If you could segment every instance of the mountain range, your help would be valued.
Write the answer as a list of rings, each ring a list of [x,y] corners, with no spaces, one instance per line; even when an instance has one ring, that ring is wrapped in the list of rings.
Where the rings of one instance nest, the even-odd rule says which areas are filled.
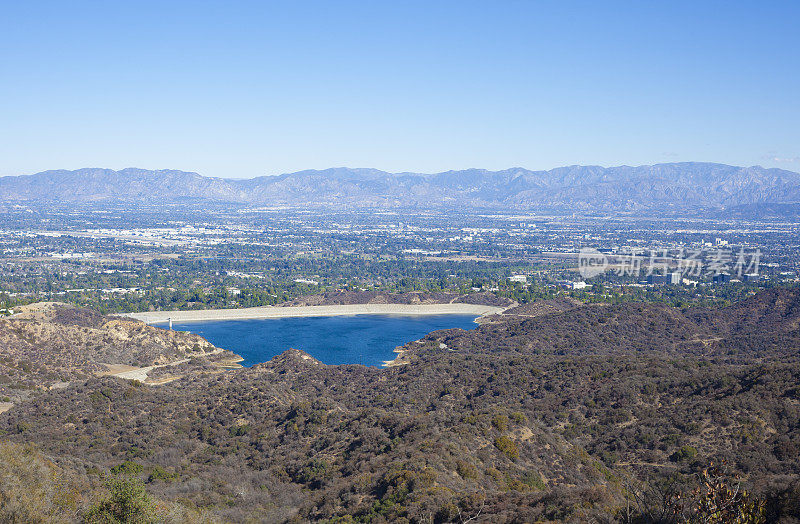
[[[729,209],[743,206],[800,203],[800,173],[773,168],[742,167],[713,163],[685,162],[630,167],[570,166],[543,171],[514,168],[498,171],[471,169],[430,174],[414,173],[390,173],[374,169],[332,168],[245,179],[214,178],[177,170],[149,170],[130,168],[117,171],[97,168],[46,171],[31,175],[0,177],[0,201],[20,202],[102,203],[113,201],[163,203],[197,200],[238,203],[244,205],[361,208],[397,208],[402,207],[472,209],[510,209],[517,210],[562,209],[574,211],[628,211],[702,209]]]

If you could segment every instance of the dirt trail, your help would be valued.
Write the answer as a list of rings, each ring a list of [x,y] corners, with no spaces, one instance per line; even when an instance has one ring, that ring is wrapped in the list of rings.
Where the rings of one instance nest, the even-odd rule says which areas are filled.
[[[107,371],[100,374],[102,376],[114,376],[120,378],[131,380],[136,380],[145,384],[148,379],[148,374],[153,370],[159,368],[175,366],[189,362],[191,358],[187,358],[168,363],[142,367],[137,367],[119,364],[103,364],[108,368]],[[215,349],[213,351],[199,355],[194,355],[191,357],[206,357],[212,355],[221,353],[226,350],[220,349]],[[164,383],[163,379],[159,381],[155,381],[151,384]]]

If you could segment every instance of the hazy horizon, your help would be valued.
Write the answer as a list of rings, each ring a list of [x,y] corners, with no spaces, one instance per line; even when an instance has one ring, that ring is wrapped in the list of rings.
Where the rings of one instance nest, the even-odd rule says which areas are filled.
[[[262,177],[274,177],[310,171],[345,170],[374,170],[393,175],[413,174],[418,175],[436,175],[449,172],[456,172],[476,170],[478,171],[497,172],[519,169],[534,172],[546,172],[562,168],[577,167],[598,167],[604,169],[612,169],[624,167],[634,168],[659,165],[686,164],[706,164],[727,165],[735,167],[748,168],[779,169],[799,174],[800,169],[791,169],[776,167],[771,167],[760,164],[744,166],[711,161],[681,161],[679,162],[664,162],[644,164],[592,165],[576,164],[562,165],[539,169],[522,166],[513,166],[497,169],[489,169],[481,167],[469,167],[457,169],[448,169],[436,172],[391,171],[373,167],[332,166],[319,169],[301,169],[289,172],[273,173],[251,176],[211,175],[195,171],[172,167],[161,168],[157,167],[126,166],[121,168],[114,168],[99,166],[85,166],[72,169],[57,168],[47,169],[33,173],[24,173],[17,175],[0,175],[0,177],[13,176],[29,176],[52,171],[77,171],[93,169],[111,170],[117,172],[132,169],[155,172],[160,171],[176,171],[196,174],[203,177],[239,180],[244,180]]]

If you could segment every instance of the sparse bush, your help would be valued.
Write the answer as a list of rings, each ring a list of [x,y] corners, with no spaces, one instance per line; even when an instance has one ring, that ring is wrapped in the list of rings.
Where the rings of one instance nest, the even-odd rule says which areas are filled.
[[[492,419],[492,425],[499,431],[506,431],[508,428],[509,418],[504,414],[497,414]]]
[[[44,457],[34,447],[0,442],[0,522],[11,523],[61,522],[69,519],[69,515],[75,515],[81,502],[80,491],[89,489],[79,484],[76,479],[59,469],[51,462]]]

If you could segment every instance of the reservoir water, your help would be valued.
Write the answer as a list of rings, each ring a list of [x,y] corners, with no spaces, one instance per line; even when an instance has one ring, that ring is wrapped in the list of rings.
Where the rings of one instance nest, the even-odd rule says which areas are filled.
[[[433,330],[459,328],[467,330],[476,328],[475,315],[437,315],[415,316],[375,315],[356,315],[352,316],[301,317],[248,320],[232,320],[173,323],[173,329],[199,334],[218,347],[232,351],[245,358],[241,364],[247,367],[267,361],[289,348],[300,349],[326,364],[360,364],[379,367],[386,361],[392,360],[397,356],[393,351],[396,347],[421,338]]]

